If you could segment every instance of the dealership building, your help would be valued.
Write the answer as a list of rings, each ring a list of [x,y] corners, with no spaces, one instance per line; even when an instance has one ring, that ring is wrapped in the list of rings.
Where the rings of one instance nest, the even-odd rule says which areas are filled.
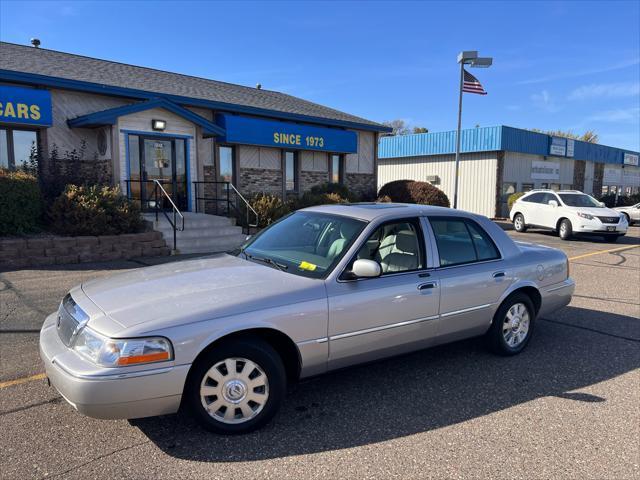
[[[504,217],[508,215],[507,200],[511,193],[528,191],[535,188],[574,189],[598,196],[609,193],[626,195],[640,191],[640,172],[638,152],[554,136],[506,126],[491,126],[463,130],[461,136],[458,207],[490,217]],[[430,182],[445,192],[452,201],[454,192],[456,131],[382,137],[379,142],[378,187],[393,180],[407,179]]]
[[[64,158],[67,151],[83,156],[82,167],[88,178],[106,179],[143,204],[148,201],[154,179],[160,181],[183,212],[207,207],[206,198],[220,196],[220,190],[213,189],[213,182],[229,182],[234,187],[224,186],[222,195],[236,191],[246,198],[262,191],[285,197],[299,194],[318,184],[329,181],[341,182],[354,192],[368,195],[375,193],[378,135],[391,129],[371,121],[279,92],[228,83],[44,49],[1,42],[0,47],[0,167],[17,168],[28,159],[32,145],[38,144],[45,163],[53,150],[57,158]]]

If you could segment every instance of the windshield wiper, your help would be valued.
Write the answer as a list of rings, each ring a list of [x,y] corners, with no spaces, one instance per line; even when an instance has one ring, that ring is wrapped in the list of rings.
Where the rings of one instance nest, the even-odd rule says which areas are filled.
[[[242,253],[249,259],[251,259],[259,261],[274,267],[283,272],[287,270],[289,266],[281,264],[268,257],[257,257],[248,253],[244,251]]]

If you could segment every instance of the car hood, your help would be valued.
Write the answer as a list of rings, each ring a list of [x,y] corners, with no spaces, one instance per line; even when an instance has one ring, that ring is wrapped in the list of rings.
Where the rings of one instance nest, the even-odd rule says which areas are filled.
[[[173,326],[304,301],[325,297],[324,281],[303,277],[228,255],[219,256],[187,261],[174,262],[152,267],[143,268],[84,283],[81,288],[85,295],[110,318],[126,329],[145,322],[144,328],[147,332],[161,326]]]
[[[604,207],[605,208],[597,207],[571,207],[567,206],[566,208],[574,212],[581,212],[593,215],[593,216],[608,217],[620,217],[619,213],[612,209]]]

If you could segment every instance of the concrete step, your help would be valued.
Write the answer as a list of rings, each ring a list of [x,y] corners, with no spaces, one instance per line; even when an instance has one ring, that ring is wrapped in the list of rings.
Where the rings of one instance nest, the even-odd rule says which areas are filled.
[[[208,227],[189,227],[185,225],[185,230],[176,232],[177,239],[192,239],[216,237],[243,233],[241,227],[232,225]],[[169,227],[164,226],[160,228],[155,227],[155,230],[162,233],[164,238],[173,238],[173,229]]]

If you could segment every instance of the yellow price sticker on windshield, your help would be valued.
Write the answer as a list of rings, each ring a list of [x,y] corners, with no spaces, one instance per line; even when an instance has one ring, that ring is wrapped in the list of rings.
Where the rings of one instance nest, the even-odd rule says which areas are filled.
[[[318,266],[309,262],[303,261],[302,261],[299,266],[299,268],[303,270],[314,271],[317,267]]]

